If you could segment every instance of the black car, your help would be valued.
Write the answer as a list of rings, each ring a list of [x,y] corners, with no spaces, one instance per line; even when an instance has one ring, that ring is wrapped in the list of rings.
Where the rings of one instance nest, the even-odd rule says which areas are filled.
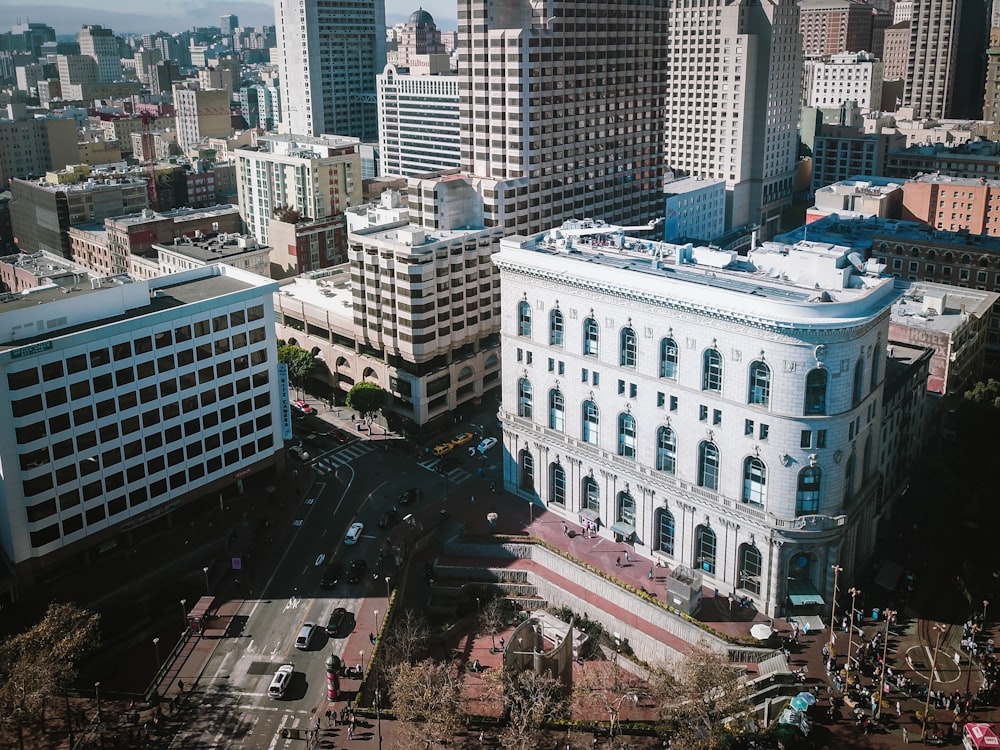
[[[422,496],[422,492],[417,486],[406,490],[402,493],[399,499],[400,504],[407,504],[419,500]]]
[[[343,571],[343,564],[336,560],[331,560],[327,565],[321,580],[321,587],[328,588],[332,587],[338,582],[342,575]]]
[[[349,617],[348,611],[342,607],[337,607],[332,612],[328,620],[325,628],[327,636],[332,637],[339,637]]]
[[[381,528],[386,529],[395,524],[399,520],[398,512],[394,510],[388,510],[382,513],[377,522],[378,527]]]
[[[363,559],[357,559],[351,562],[347,575],[347,579],[348,583],[354,584],[359,583],[367,568],[367,562]]]

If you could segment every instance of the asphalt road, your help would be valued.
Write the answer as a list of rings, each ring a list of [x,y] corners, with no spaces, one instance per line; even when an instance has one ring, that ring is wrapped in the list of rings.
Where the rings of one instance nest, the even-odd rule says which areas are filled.
[[[330,638],[319,632],[308,652],[295,649],[294,641],[303,623],[312,622],[324,626],[331,611],[339,606],[358,613],[370,586],[383,586],[384,576],[395,572],[388,558],[380,569],[376,564],[379,550],[390,532],[377,527],[377,520],[383,511],[397,504],[402,490],[416,486],[424,491],[423,503],[445,489],[442,478],[410,458],[393,451],[372,450],[369,443],[350,443],[311,459],[327,468],[308,492],[289,527],[276,536],[269,558],[255,561],[264,583],[260,597],[246,599],[238,616],[245,619],[242,637],[221,639],[199,682],[198,710],[188,725],[173,739],[172,748],[216,747],[272,748],[285,746],[279,735],[282,728],[310,728],[327,710],[325,661],[332,652],[352,667],[360,661],[361,654],[344,654],[345,637]],[[319,588],[323,569],[332,556],[344,562],[345,571],[351,560],[362,557],[369,563],[365,578],[357,585],[342,580],[332,589]],[[269,699],[267,689],[276,668],[285,663],[294,664],[294,676],[284,699]],[[354,520],[365,523],[364,533],[356,545],[346,546],[343,535]]]

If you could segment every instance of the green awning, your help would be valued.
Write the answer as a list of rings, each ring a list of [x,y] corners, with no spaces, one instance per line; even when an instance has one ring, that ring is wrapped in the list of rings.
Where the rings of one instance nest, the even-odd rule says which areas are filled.
[[[793,579],[788,580],[787,594],[789,601],[792,606],[816,605],[823,605],[824,601],[822,597],[811,581],[807,580]]]
[[[626,538],[632,536],[635,532],[635,527],[636,526],[619,521],[611,525],[610,528],[612,532]]]

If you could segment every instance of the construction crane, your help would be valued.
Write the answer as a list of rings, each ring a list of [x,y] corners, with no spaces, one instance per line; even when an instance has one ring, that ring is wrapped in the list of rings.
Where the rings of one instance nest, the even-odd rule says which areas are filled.
[[[663,217],[651,221],[644,225],[628,226],[610,225],[600,220],[586,219],[578,220],[574,219],[565,221],[560,227],[551,229],[546,234],[545,240],[554,245],[559,251],[566,251],[567,244],[571,245],[573,239],[584,236],[597,235],[605,235],[609,237],[611,246],[621,249],[626,232],[641,232],[652,231],[663,222]]]
[[[142,126],[142,144],[147,176],[150,209],[157,210],[158,204],[155,169],[154,146],[150,125],[157,117],[147,111],[142,111],[140,115]]]

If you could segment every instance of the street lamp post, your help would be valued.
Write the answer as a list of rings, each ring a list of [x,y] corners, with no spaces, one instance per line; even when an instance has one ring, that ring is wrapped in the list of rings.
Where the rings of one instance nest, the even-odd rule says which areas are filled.
[[[936,665],[941,639],[946,627],[941,623],[936,623],[932,629],[937,631],[937,636],[932,661],[923,716],[921,722],[922,729],[921,734],[921,740],[924,741],[926,737],[927,722],[931,692],[933,687]]]
[[[846,659],[845,668],[849,673],[851,669],[851,657],[854,622],[855,604],[856,598],[861,592],[853,586],[847,591],[851,596],[851,610],[849,620],[849,637],[846,655]]]
[[[364,654],[365,654],[364,650],[359,650],[360,662],[360,673],[361,671],[360,679],[363,679],[364,675]]]
[[[97,706],[97,717],[99,723],[101,720],[101,704],[99,688],[100,688],[100,681],[95,681],[94,685],[95,689],[95,698]]]
[[[481,606],[480,597],[476,597],[477,609],[477,618],[481,618]]]
[[[379,610],[375,608],[374,612],[375,620],[375,633],[377,637],[379,630]]]
[[[834,582],[832,598],[829,647],[832,653],[834,648],[836,636],[836,607],[838,591],[838,580],[839,574],[844,569],[840,566],[835,564],[831,566],[834,573]]]
[[[388,603],[391,596],[390,584],[391,580],[390,576],[385,576],[386,589],[387,595],[387,610],[390,603]]]
[[[182,609],[182,625],[186,631],[188,625],[187,620],[186,599],[180,599],[180,605]]]
[[[881,668],[881,679],[878,703],[877,716],[881,719],[881,706],[885,692],[885,688],[887,672],[887,651],[890,626],[897,614],[895,610],[884,610],[884,615],[886,624],[885,629],[883,649],[883,656]]]
[[[529,507],[529,524],[534,522],[533,521],[533,509],[534,505],[533,501],[529,499],[528,501]]]
[[[208,573],[209,571],[209,567],[204,565],[203,570],[205,580],[206,596],[210,596],[210,586]]]
[[[154,637],[153,640],[156,662],[156,669],[158,673],[161,665],[159,651],[159,637]]]

